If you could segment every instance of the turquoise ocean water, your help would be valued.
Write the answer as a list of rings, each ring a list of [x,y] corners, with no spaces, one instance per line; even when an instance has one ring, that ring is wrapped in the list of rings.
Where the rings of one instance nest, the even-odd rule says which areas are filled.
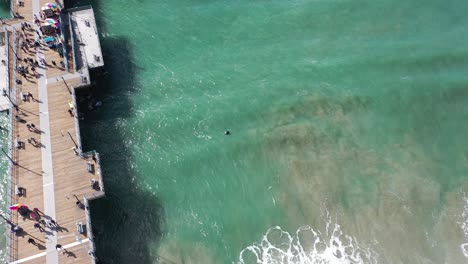
[[[195,1],[173,0],[138,1],[109,0],[92,2],[97,16],[108,76],[97,84],[96,94],[104,103],[100,110],[83,114],[82,134],[86,149],[96,148],[102,156],[107,198],[92,205],[99,258],[105,263],[334,263],[465,263],[468,259],[468,144],[465,138],[468,132],[468,3],[464,1],[309,1]],[[228,128],[232,135],[223,135]]]
[[[0,0],[0,16],[3,18],[9,18],[11,17],[9,9],[10,9],[10,1],[8,0]]]

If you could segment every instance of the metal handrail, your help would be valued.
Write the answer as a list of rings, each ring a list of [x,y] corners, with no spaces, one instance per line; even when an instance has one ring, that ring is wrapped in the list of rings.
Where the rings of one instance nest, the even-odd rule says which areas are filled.
[[[16,196],[16,189],[15,187],[18,183],[18,170],[16,165],[12,164],[12,171],[14,176],[11,188],[11,196],[12,202],[16,204],[18,202],[18,198]],[[17,36],[16,31],[13,27],[13,45],[12,49],[14,57],[13,60],[13,80],[17,79],[16,78],[16,73],[17,61],[17,56],[16,58],[17,50]],[[18,122],[13,122],[14,129],[12,130],[11,143],[10,141],[11,146],[10,149],[13,160],[17,161],[19,155],[18,151],[14,146],[13,141],[13,137],[18,129]],[[18,240],[15,236],[12,241],[14,241],[13,246],[13,261],[18,260]],[[16,82],[14,82],[13,91],[12,104],[18,105],[18,97],[19,95],[16,89]],[[18,214],[13,212],[13,216],[14,220],[13,223],[18,224]],[[18,114],[17,108],[12,107],[12,116]]]
[[[89,157],[94,155],[96,158],[96,165],[97,169],[96,170],[96,174],[98,177],[99,183],[99,187],[100,187],[99,191],[93,193],[106,193],[105,192],[105,191],[102,174],[101,167],[100,157],[99,153],[95,150],[94,150],[83,153],[79,153],[82,158],[89,158]],[[96,196],[95,194],[93,195]],[[96,195],[99,196],[101,195]]]
[[[89,240],[90,249],[93,253],[93,255],[90,254],[91,259],[91,263],[94,264],[96,263],[96,259],[95,254],[96,250],[95,247],[94,238],[93,234],[92,229],[91,217],[89,207],[89,202],[87,198],[85,197],[84,196],[84,201],[86,220],[86,226],[87,236]]]
[[[76,99],[75,87],[72,87],[71,92],[72,90],[72,101],[74,109],[74,121],[75,125],[76,139],[78,147],[78,151],[81,156],[83,153],[81,139],[80,127],[79,122],[79,116]]]
[[[14,150],[13,137],[17,128],[17,123],[14,122],[13,115],[17,115],[17,110],[13,106],[18,101],[17,98],[16,86],[13,86],[13,91],[10,90],[11,82],[10,74],[14,75],[15,73],[14,69],[16,65],[16,55],[14,59],[10,51],[11,47],[13,54],[16,54],[16,32],[13,28],[13,32],[6,31],[6,40],[8,45],[7,52],[7,61],[9,66],[10,61],[10,55],[13,60],[13,70],[9,67],[7,76],[10,95],[10,106],[11,112],[10,116],[9,129],[10,132],[8,140],[8,155],[14,160],[18,160],[17,154]],[[9,193],[7,196],[7,204],[12,204],[17,202],[16,191],[15,185],[16,187],[18,176],[18,172],[16,167],[10,160],[8,168],[9,177],[8,182]],[[18,259],[18,240],[10,231],[8,227],[7,240],[8,257],[12,263]],[[18,223],[18,215],[14,213],[9,212],[9,218],[12,223]],[[11,32],[13,39],[12,37],[13,47],[9,43],[9,35]],[[11,94],[15,94],[12,98]]]
[[[67,46],[68,40],[66,32],[66,27],[65,18],[64,20],[65,13],[63,12],[61,12],[59,17],[60,21],[60,25],[61,33],[63,40],[62,47],[64,58],[65,63],[64,61],[66,71],[70,70],[69,69],[68,54],[68,50]]]
[[[11,220],[11,214],[7,206],[11,204],[11,187],[12,167],[11,169],[12,163],[8,161],[7,171],[8,175],[7,184],[7,189],[10,191],[7,191],[7,205],[6,212],[8,212],[7,218]],[[7,46],[6,51],[6,62],[7,68],[6,87],[9,91],[9,76],[10,72],[9,63],[10,62],[9,57],[10,53],[9,48],[9,36],[8,32],[5,27],[3,27],[5,34],[5,42]],[[7,226],[5,234],[6,236],[6,246],[7,250],[6,254],[7,254],[6,258],[11,260],[10,256],[11,242],[10,235],[11,235],[10,231],[10,227],[8,223],[4,223]],[[8,142],[7,148],[9,152],[11,145],[13,132],[12,134],[12,127],[13,121],[12,114],[9,114],[9,120],[8,129],[9,133],[7,142]]]
[[[70,34],[72,49],[72,54],[74,65],[73,64],[75,73],[77,71],[76,54],[75,38],[74,33],[73,26],[72,22],[71,17],[68,11],[67,10],[69,25]]]

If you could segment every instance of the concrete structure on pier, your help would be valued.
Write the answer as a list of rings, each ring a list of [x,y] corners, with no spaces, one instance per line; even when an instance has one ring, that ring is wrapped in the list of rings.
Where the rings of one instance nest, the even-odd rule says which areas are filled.
[[[75,89],[90,86],[89,69],[102,68],[104,64],[92,8],[90,7],[63,13],[71,16],[60,15],[62,43],[52,49],[43,44],[38,50],[30,47],[20,48],[25,43],[25,39],[39,39],[35,30],[39,31],[39,27],[34,25],[32,19],[49,0],[24,1],[24,6],[18,6],[19,1],[13,0],[11,4],[12,12],[21,16],[7,20],[0,34],[0,54],[6,65],[0,65],[0,82],[9,96],[1,98],[9,111],[10,121],[10,143],[7,154],[11,160],[9,167],[9,193],[7,198],[8,204],[26,204],[30,209],[37,208],[39,213],[28,214],[24,218],[16,211],[10,211],[7,222],[8,230],[18,225],[24,230],[18,234],[7,231],[7,262],[12,263],[95,263],[96,259],[89,204],[90,201],[104,196],[104,190],[99,155],[96,151],[83,152],[81,142],[78,113],[75,96]],[[37,60],[45,59],[46,64],[35,67],[35,71],[30,70],[33,65],[24,61],[25,57]],[[26,75],[18,74],[16,70],[19,66],[30,67]],[[22,31],[20,26],[24,21],[33,25],[33,29]],[[42,223],[43,232],[34,227],[34,223]],[[84,66],[77,69],[77,54]],[[55,248],[58,243],[65,249],[60,252]],[[81,44],[78,51],[75,39],[80,39]],[[34,239],[36,246],[27,242],[29,238]],[[58,225],[49,225],[50,219],[55,220]],[[36,131],[27,126],[35,123]],[[78,22],[77,17],[84,17],[83,23]],[[62,7],[63,1],[56,1]],[[62,48],[64,53],[57,52]]]
[[[76,40],[80,48],[75,51],[75,52],[83,63],[82,67],[87,67],[91,69],[98,68],[104,66],[104,61],[103,61],[101,48],[93,10],[91,9],[76,9],[76,12],[72,9],[69,13],[71,23],[74,36],[76,36]]]

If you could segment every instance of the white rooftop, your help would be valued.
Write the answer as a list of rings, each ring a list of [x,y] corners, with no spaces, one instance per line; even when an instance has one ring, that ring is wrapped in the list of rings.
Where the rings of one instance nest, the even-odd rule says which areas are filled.
[[[75,39],[81,43],[76,48],[80,47],[81,54],[83,61],[89,68],[93,68],[100,67],[104,65],[101,48],[99,40],[98,31],[96,25],[94,13],[92,8],[83,10],[75,11],[70,13],[73,29],[75,33]]]
[[[9,109],[10,105],[8,98],[3,96],[3,90],[4,88],[8,90],[9,85],[8,84],[8,69],[7,65],[0,62],[0,111],[4,111],[8,109]],[[7,51],[6,44],[2,45],[4,46],[0,46],[0,59],[3,60],[7,61],[6,53]]]

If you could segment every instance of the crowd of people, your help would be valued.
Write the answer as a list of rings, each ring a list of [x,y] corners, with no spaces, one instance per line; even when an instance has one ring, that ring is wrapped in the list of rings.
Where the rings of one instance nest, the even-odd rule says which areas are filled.
[[[44,57],[40,57],[36,59],[38,49],[43,49],[44,47],[48,47],[57,51],[62,59],[63,57],[63,50],[60,38],[61,32],[58,17],[60,10],[55,6],[50,6],[50,4],[46,4],[42,11],[34,15],[33,24],[26,22],[21,22],[20,47],[26,56],[22,59],[16,54],[17,59],[19,59],[21,63],[17,66],[16,71],[25,79],[29,81],[28,76],[32,76],[39,77],[39,76],[36,70],[39,67],[45,67],[49,66]],[[66,64],[62,61],[51,61],[52,67],[60,68],[64,70]],[[21,80],[17,79],[15,83],[22,84]]]

